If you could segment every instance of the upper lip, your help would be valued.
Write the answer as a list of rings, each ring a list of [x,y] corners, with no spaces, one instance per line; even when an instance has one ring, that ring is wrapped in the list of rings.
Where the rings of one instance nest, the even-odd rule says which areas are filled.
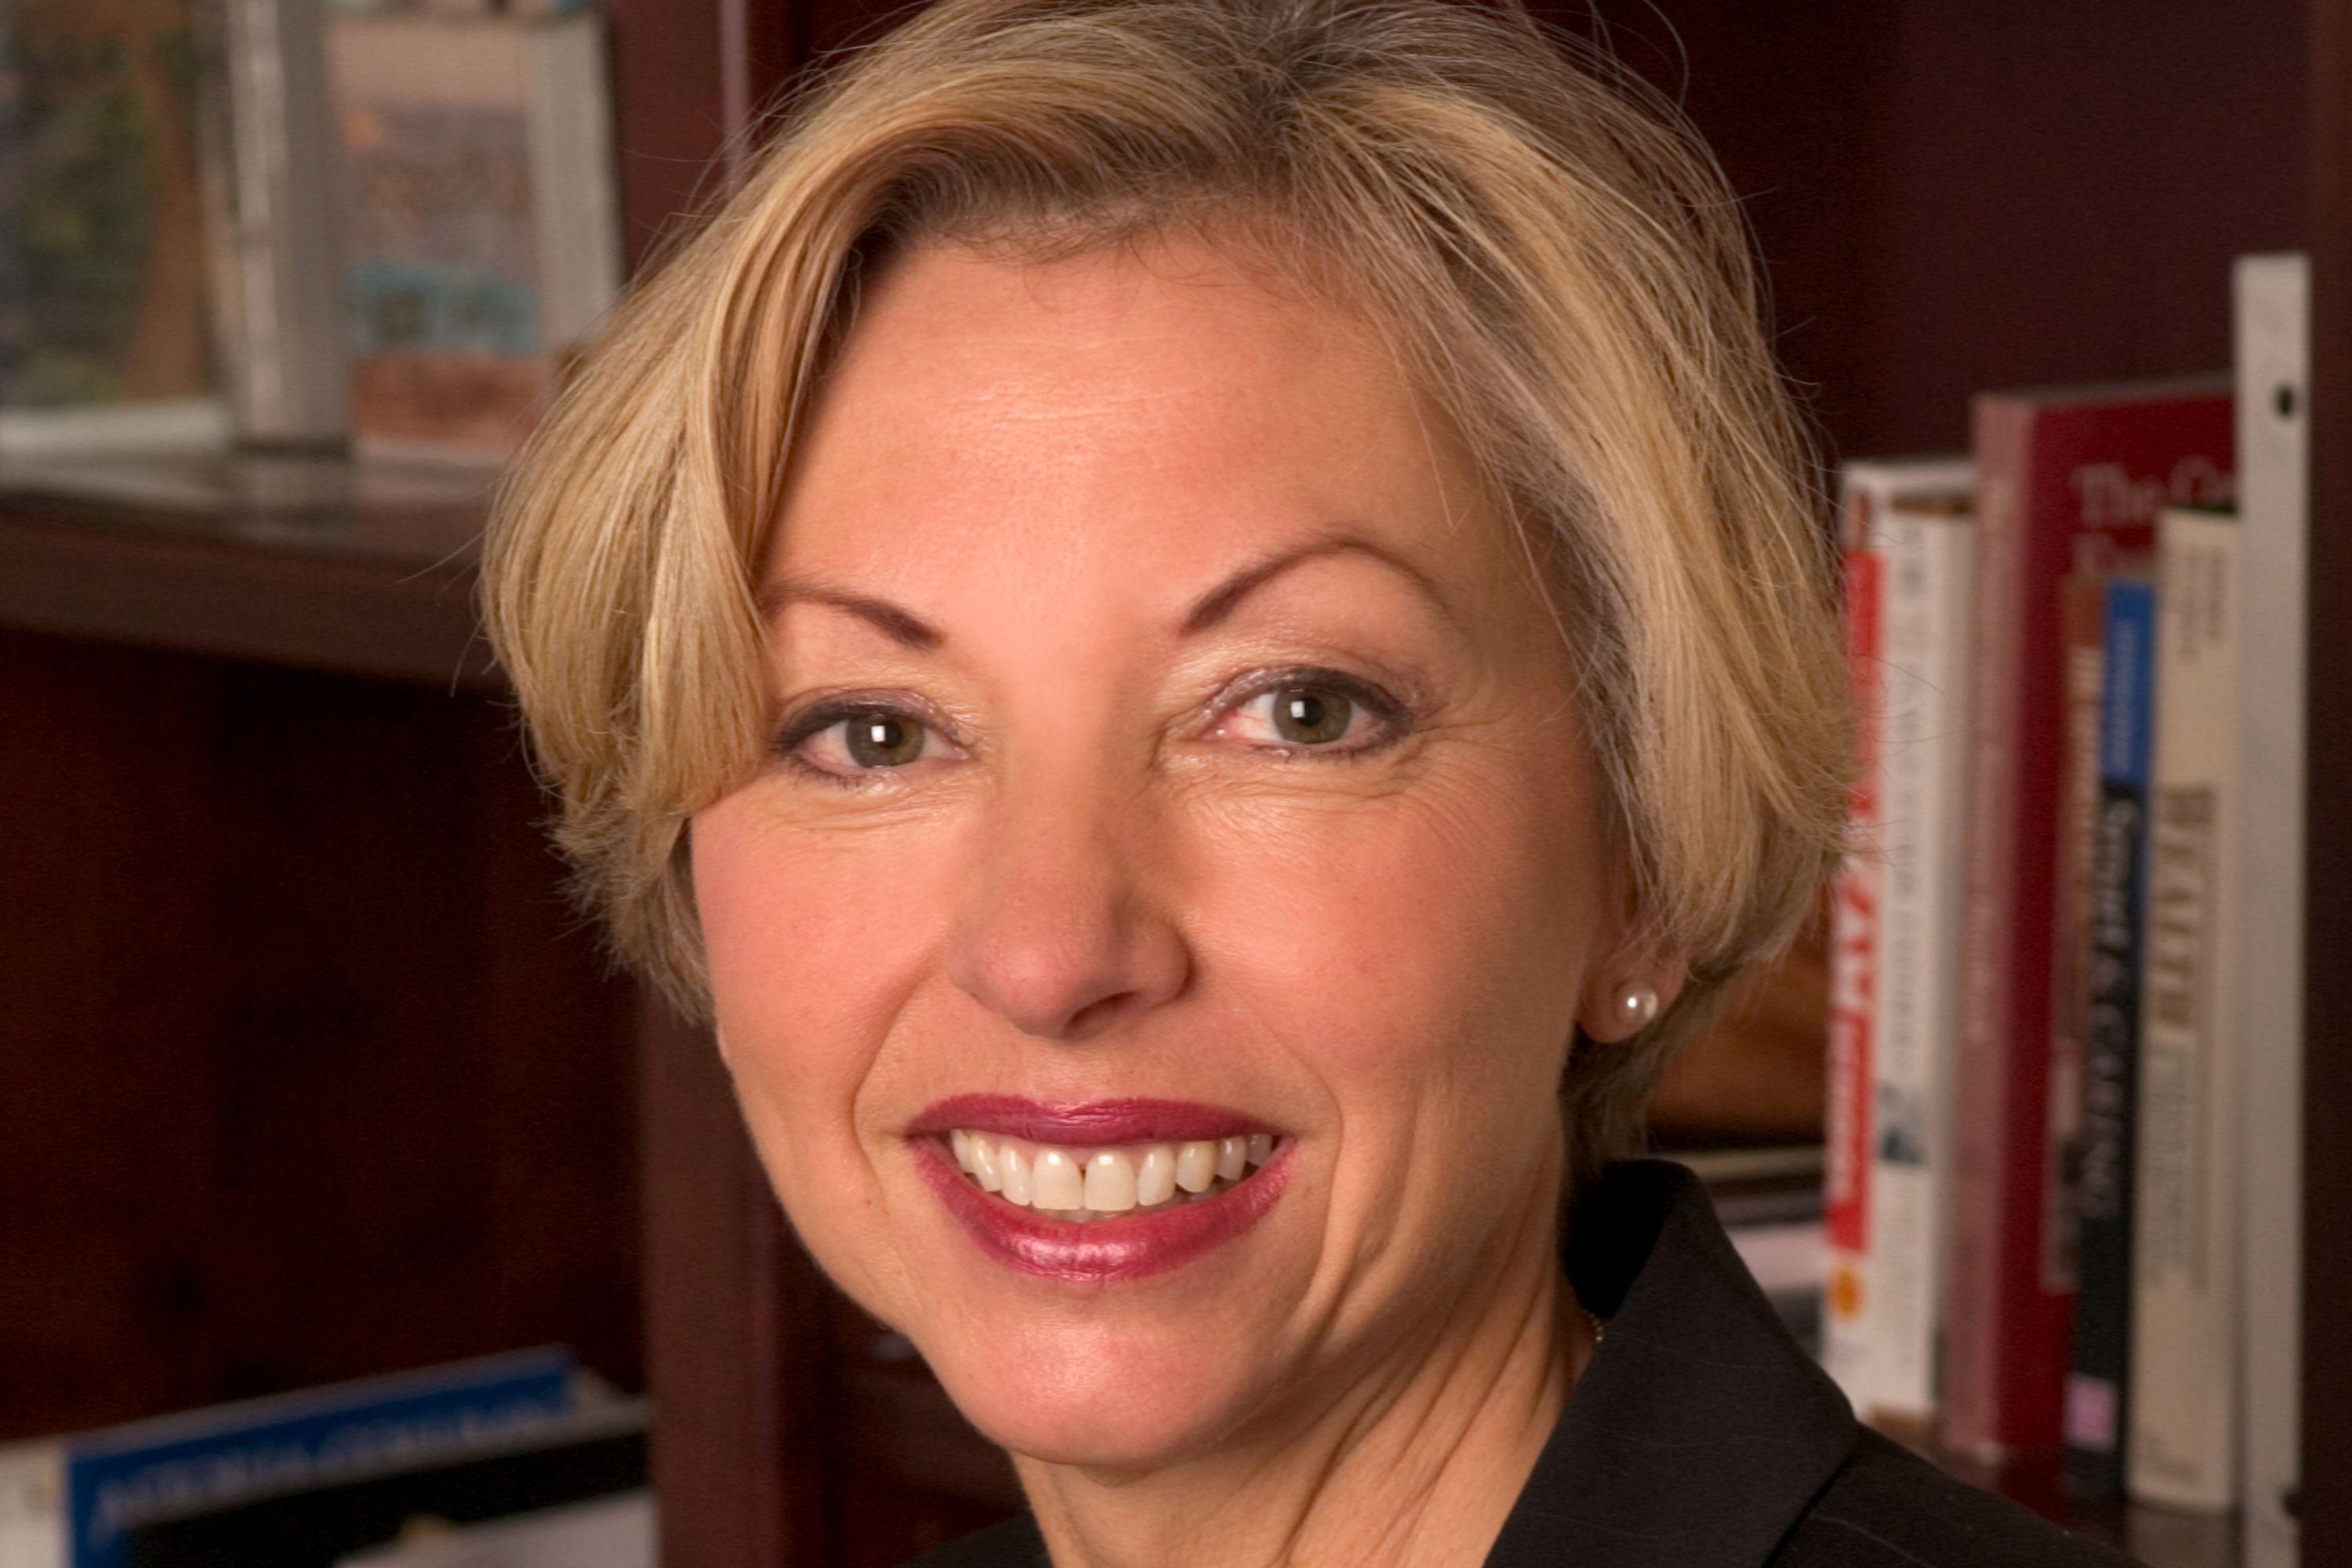
[[[1037,1143],[1082,1144],[1191,1141],[1262,1133],[1281,1137],[1283,1130],[1257,1118],[1228,1108],[1199,1102],[1144,1098],[1047,1102],[1002,1093],[967,1093],[939,1100],[921,1111],[906,1129],[909,1137],[961,1130],[1013,1135]]]

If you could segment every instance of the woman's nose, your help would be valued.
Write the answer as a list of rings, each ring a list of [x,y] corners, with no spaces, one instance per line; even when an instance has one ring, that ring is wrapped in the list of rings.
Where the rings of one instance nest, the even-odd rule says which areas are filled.
[[[948,964],[954,984],[1027,1036],[1075,1043],[1094,1038],[1178,995],[1188,981],[1192,959],[1168,898],[1172,889],[1160,869],[1171,848],[1141,792],[1110,790],[1092,777],[1065,781],[1050,793],[999,795],[992,807],[950,940]]]

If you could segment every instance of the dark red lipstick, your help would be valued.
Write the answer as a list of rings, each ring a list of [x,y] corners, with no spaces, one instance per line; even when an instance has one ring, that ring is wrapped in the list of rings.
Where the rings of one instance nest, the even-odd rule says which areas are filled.
[[[1026,1209],[985,1192],[963,1174],[938,1139],[922,1139],[914,1143],[918,1167],[968,1236],[982,1250],[1004,1266],[1034,1276],[1091,1284],[1139,1279],[1181,1267],[1240,1236],[1264,1215],[1279,1196],[1286,1180],[1291,1144],[1278,1146],[1274,1157],[1229,1191],[1207,1201],[1181,1204],[1158,1211],[1081,1223],[1051,1217],[1051,1212]]]
[[[1013,1097],[972,1094],[942,1100],[927,1109],[907,1130],[918,1170],[966,1235],[982,1251],[1009,1268],[1040,1278],[1086,1283],[1135,1280],[1171,1270],[1202,1258],[1250,1229],[1277,1202],[1288,1179],[1294,1141],[1262,1121],[1217,1107],[1188,1102],[1129,1100],[1051,1105]],[[1277,1139],[1272,1156],[1230,1188],[1207,1198],[1152,1210],[1076,1221],[1017,1205],[983,1189],[959,1168],[945,1134],[958,1129],[1081,1150],[1111,1143],[1178,1142],[1265,1133]]]

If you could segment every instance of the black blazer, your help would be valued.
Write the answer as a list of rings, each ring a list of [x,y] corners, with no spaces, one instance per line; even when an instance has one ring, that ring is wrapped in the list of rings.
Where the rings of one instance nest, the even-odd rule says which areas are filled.
[[[1490,1568],[2123,1568],[2127,1559],[2062,1531],[2018,1505],[1962,1483],[1857,1422],[1845,1397],[1782,1325],[1724,1233],[1700,1182],[1681,1165],[1640,1160],[1612,1166],[1576,1205],[1563,1261],[1580,1300],[1607,1319],[1606,1331],[1486,1562]],[[1034,1522],[1025,1515],[926,1555],[909,1568],[1050,1568]]]

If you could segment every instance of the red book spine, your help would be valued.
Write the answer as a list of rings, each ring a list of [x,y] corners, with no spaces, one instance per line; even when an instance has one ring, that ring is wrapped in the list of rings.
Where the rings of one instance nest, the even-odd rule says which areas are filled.
[[[1845,603],[1849,670],[1859,715],[1860,767],[1850,797],[1849,815],[1860,853],[1849,854],[1834,882],[1832,913],[1830,1097],[1827,1108],[1825,1222],[1833,1264],[1829,1288],[1832,1316],[1843,1320],[1857,1316],[1863,1282],[1856,1268],[1868,1255],[1877,948],[1879,944],[1878,868],[1874,858],[1879,840],[1877,732],[1883,686],[1880,677],[1881,559],[1874,551],[1857,546],[1845,551]]]
[[[2092,394],[1980,396],[1975,409],[1979,530],[1975,619],[1976,654],[1962,961],[1963,1017],[1957,1092],[1951,1256],[1944,1326],[1944,1443],[1987,1462],[2060,1445],[2063,1385],[2071,1352],[2072,1280],[2053,1266],[2050,1180],[2053,921],[2065,709],[2061,651],[2061,582],[2071,570],[2094,568],[2115,552],[2148,549],[2158,510],[2175,501],[2228,500],[2232,456],[2231,405],[2225,385],[2200,384]]]

